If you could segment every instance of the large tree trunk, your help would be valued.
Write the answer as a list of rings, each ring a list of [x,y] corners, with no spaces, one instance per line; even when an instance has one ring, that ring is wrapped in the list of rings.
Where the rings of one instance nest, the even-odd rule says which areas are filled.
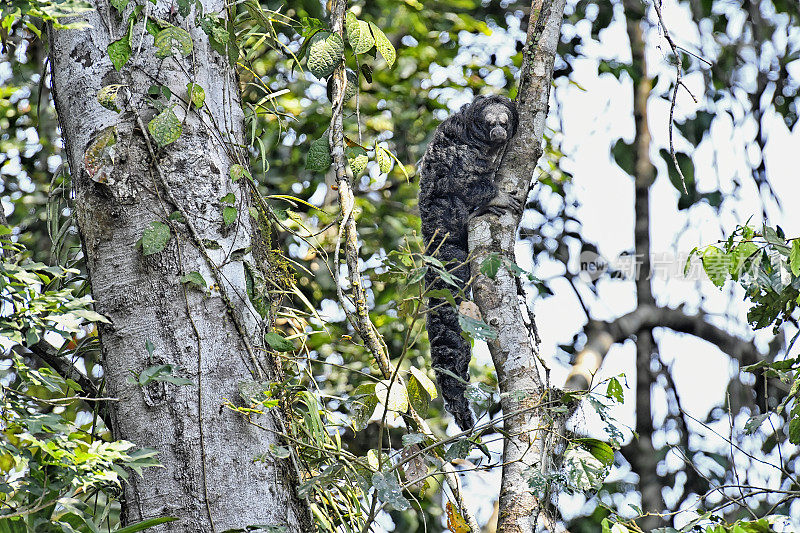
[[[181,519],[160,530],[195,532],[222,531],[254,524],[285,525],[290,532],[311,530],[307,507],[295,494],[294,472],[289,461],[276,459],[267,452],[286,425],[277,409],[254,419],[263,429],[250,424],[238,413],[222,407],[226,401],[240,404],[239,386],[244,382],[276,380],[278,373],[264,356],[262,320],[247,297],[244,261],[262,270],[270,268],[260,251],[258,225],[250,216],[246,177],[234,185],[228,175],[231,164],[244,162],[243,121],[236,75],[226,59],[210,49],[207,35],[195,25],[194,16],[170,18],[171,1],[143,2],[146,12],[190,30],[194,48],[190,57],[155,58],[153,38],[142,30],[141,17],[133,29],[131,60],[117,73],[106,51],[108,44],[126,33],[131,3],[122,17],[105,2],[97,1],[97,10],[81,16],[92,27],[82,30],[51,30],[52,85],[76,195],[75,208],[97,310],[112,321],[100,329],[107,389],[119,401],[111,404],[114,436],[157,450],[164,468],[147,469],[143,477],[132,475],[125,486],[123,520],[129,522],[152,517],[173,516]],[[152,84],[163,84],[184,101],[174,108],[180,118],[186,113],[188,75],[206,91],[202,118],[193,110],[187,114],[179,140],[159,150],[141,127],[157,113],[144,97]],[[157,381],[143,387],[128,382],[129,376],[157,364],[175,365],[176,373],[193,381],[185,387]],[[164,251],[145,256],[137,242],[153,220],[171,225],[171,237]],[[85,163],[86,148],[97,149],[97,139],[115,125],[117,144],[101,153],[101,169]],[[121,114],[102,108],[95,97],[104,85],[125,84],[117,99]],[[239,220],[225,229],[220,198],[233,192]],[[181,275],[197,270],[212,287],[210,294],[179,282]],[[225,14],[223,0],[203,0],[204,12]],[[167,221],[167,216],[177,210],[186,214],[186,222]],[[154,347],[152,356],[145,347],[148,339]],[[155,162],[148,143],[156,150]]]

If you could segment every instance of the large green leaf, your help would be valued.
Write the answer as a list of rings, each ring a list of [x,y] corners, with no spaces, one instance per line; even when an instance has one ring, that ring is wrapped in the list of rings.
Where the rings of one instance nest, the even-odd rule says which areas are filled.
[[[727,255],[721,250],[714,246],[709,246],[703,254],[702,259],[703,268],[710,279],[717,287],[722,287],[727,277],[729,271]]]
[[[274,350],[282,352],[290,352],[295,350],[295,346],[293,342],[286,338],[275,332],[270,332],[265,334],[264,338],[268,345]]]
[[[344,49],[344,44],[342,38],[337,34],[325,31],[320,31],[311,38],[308,49],[308,67],[312,74],[318,78],[322,78],[326,77],[332,73],[342,60]]]
[[[168,26],[160,31],[153,41],[156,48],[156,57],[163,59],[172,55],[177,55],[185,57],[192,53],[192,36],[185,30],[176,26]]]
[[[163,251],[170,238],[170,231],[169,226],[157,221],[153,221],[144,231],[141,240],[143,255],[148,256]]]
[[[173,142],[179,138],[182,132],[182,125],[172,109],[173,108],[166,108],[149,122],[148,126],[148,130],[159,146],[165,146]]]
[[[326,135],[323,136],[311,143],[311,145],[307,155],[305,168],[315,172],[324,172],[328,170],[332,163],[329,141]]]
[[[157,49],[156,56],[163,59],[171,55],[187,56],[191,54],[193,47],[191,36],[186,30],[175,26],[168,26],[159,32],[154,39],[154,44]]]
[[[115,69],[119,71],[128,61],[132,52],[130,41],[130,32],[119,39],[109,44],[107,48],[107,52]]]

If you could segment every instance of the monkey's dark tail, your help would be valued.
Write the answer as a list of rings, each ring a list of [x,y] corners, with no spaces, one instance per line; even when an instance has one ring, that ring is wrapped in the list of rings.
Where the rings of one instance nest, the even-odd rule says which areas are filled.
[[[464,396],[469,380],[469,364],[471,357],[471,347],[462,336],[458,316],[458,310],[445,300],[438,298],[430,298],[428,302],[427,327],[430,342],[432,363],[447,410],[453,415],[458,426],[463,430],[470,430],[474,425],[474,419],[468,399]],[[435,289],[447,287],[438,277],[428,276],[425,281]],[[462,299],[456,297],[457,303]]]

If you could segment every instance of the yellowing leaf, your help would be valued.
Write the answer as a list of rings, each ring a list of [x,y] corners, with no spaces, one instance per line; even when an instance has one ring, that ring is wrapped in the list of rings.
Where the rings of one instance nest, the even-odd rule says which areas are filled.
[[[352,12],[348,12],[346,16],[346,20],[347,38],[355,54],[362,54],[370,50],[375,44],[375,40],[370,30],[369,24],[364,21],[358,20]]]
[[[190,99],[192,103],[195,107],[200,108],[204,105],[205,96],[204,89],[199,85],[195,83],[189,82],[187,85],[187,91]]]
[[[396,58],[396,53],[395,48],[380,28],[370,21],[369,25],[375,40],[375,45],[378,51],[387,63],[389,67],[392,67]]]
[[[109,179],[114,168],[114,146],[117,141],[117,132],[115,126],[109,126],[99,133],[85,151],[83,161],[84,167],[91,179],[98,183],[108,183]]]
[[[416,380],[419,384],[423,390],[425,390],[431,400],[436,399],[438,395],[437,390],[434,384],[426,374],[421,370],[417,368],[412,366],[409,370],[412,375],[412,379]]]
[[[154,40],[154,44],[157,49],[156,53],[156,57],[163,59],[171,55],[187,56],[192,53],[193,45],[190,34],[184,29],[173,26],[170,26],[160,31]]]
[[[381,147],[376,144],[375,148],[376,160],[378,164],[379,168],[382,173],[388,173],[392,168],[393,164],[393,160],[391,156],[386,149]]]
[[[365,170],[368,163],[368,158],[366,150],[358,146],[355,146],[346,148],[346,155],[349,165],[354,176],[358,176]]]
[[[97,96],[98,103],[104,107],[115,112],[119,112],[120,108],[115,104],[119,89],[124,86],[120,84],[111,84],[106,86],[105,86],[98,91]]]
[[[396,379],[389,387],[389,380],[383,380],[375,384],[375,393],[379,402],[385,406],[388,410],[402,413],[408,410],[409,402],[408,396],[405,388]]]
[[[447,521],[448,521],[447,526],[450,531],[454,533],[470,533],[471,529],[464,518],[451,502],[448,501],[446,505]]]

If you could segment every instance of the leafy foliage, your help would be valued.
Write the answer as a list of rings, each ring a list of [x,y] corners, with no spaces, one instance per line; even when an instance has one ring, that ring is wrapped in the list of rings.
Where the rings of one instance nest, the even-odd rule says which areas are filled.
[[[4,436],[0,441],[0,525],[4,531],[23,532],[50,526],[66,531],[94,532],[116,521],[116,497],[121,485],[129,476],[128,469],[141,476],[144,468],[158,465],[155,450],[135,450],[134,443],[110,440],[107,429],[98,417],[96,400],[75,380],[63,377],[48,366],[31,367],[31,351],[53,350],[53,357],[69,364],[81,355],[77,338],[96,322],[108,322],[91,308],[92,299],[81,295],[81,285],[75,283],[78,270],[23,261],[5,260],[0,268],[0,296],[3,312],[0,318],[0,334],[15,348],[3,356],[0,374],[2,385],[0,428]],[[138,524],[138,531],[170,519]],[[54,353],[60,341],[63,345],[59,353]]]

